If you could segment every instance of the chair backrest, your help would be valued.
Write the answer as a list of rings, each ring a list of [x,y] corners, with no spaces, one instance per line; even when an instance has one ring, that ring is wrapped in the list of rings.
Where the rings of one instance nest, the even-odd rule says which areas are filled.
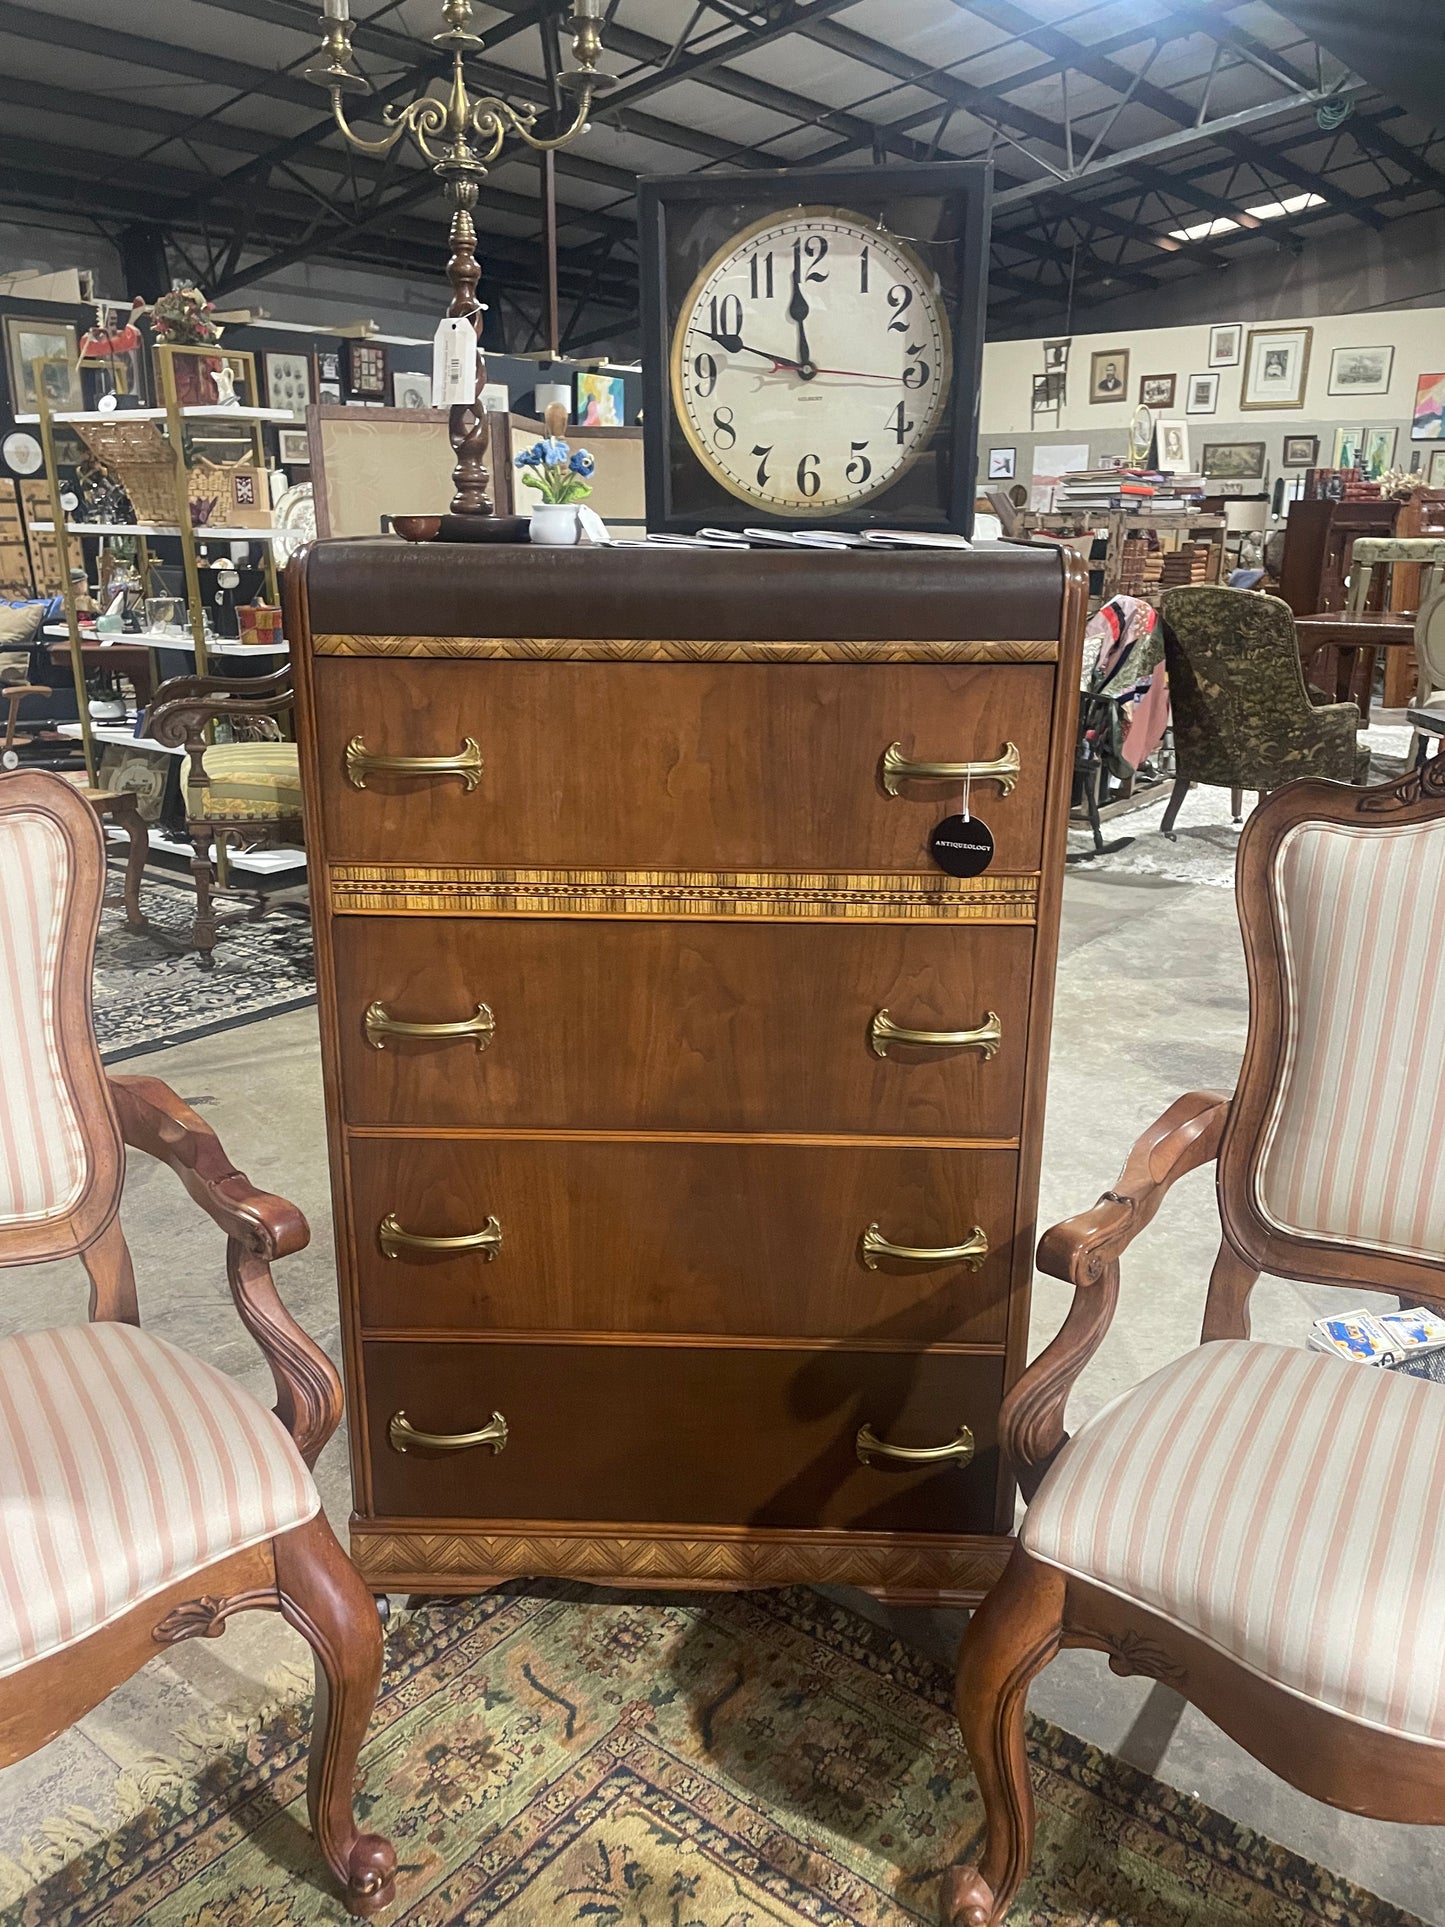
[[[1439,1040],[1445,1017],[1445,761],[1442,757],[1381,788],[1358,790],[1309,779],[1280,790],[1253,815],[1241,839],[1236,885],[1250,981],[1250,1028],[1244,1063],[1219,1161],[1219,1203],[1229,1244],[1255,1269],[1301,1279],[1409,1293],[1445,1307],[1445,1084]]]
[[[1397,564],[1421,568],[1421,600],[1428,598],[1445,563],[1445,538],[1436,537],[1360,537],[1355,540],[1351,553],[1348,610],[1357,612],[1366,608],[1375,571],[1383,567],[1392,571]],[[1389,606],[1388,588],[1385,597],[1385,607]]]
[[[1290,608],[1276,597],[1214,585],[1188,585],[1168,590],[1160,600],[1175,741],[1181,777],[1257,788],[1249,778],[1255,767],[1274,764],[1282,729],[1311,713]]]
[[[1414,640],[1418,672],[1418,698],[1421,703],[1427,702],[1434,693],[1445,689],[1445,586],[1423,601],[1416,618]]]
[[[76,787],[43,771],[0,775],[0,1017],[5,1033],[0,1053],[0,1266],[84,1253],[110,1225],[118,1205],[125,1161],[120,1134],[97,1049],[91,1014],[91,977],[104,883],[104,844],[98,819]]]

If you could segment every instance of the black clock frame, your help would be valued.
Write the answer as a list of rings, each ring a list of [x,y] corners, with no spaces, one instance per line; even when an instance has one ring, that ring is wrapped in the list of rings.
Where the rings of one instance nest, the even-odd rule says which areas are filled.
[[[842,169],[804,167],[642,178],[638,186],[646,508],[649,531],[692,534],[702,527],[796,526],[798,518],[741,502],[708,475],[677,424],[669,376],[672,335],[698,266],[716,250],[719,236],[709,237],[690,266],[670,276],[670,239],[684,221],[722,203],[737,208],[735,232],[766,216],[820,203],[878,217],[901,202],[937,202],[946,212],[938,224],[950,256],[943,282],[944,306],[952,336],[952,390],[931,445],[938,459],[936,499],[923,506],[912,498],[911,471],[866,504],[829,513],[826,526],[844,529],[897,526],[970,534],[975,494],[992,173],[990,163],[948,161]],[[675,500],[674,459],[690,467],[699,504],[686,507]],[[920,252],[920,238],[890,223],[890,231]]]

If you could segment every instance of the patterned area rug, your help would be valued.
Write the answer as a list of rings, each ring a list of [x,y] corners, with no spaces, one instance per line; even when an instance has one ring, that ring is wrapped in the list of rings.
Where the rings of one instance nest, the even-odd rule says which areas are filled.
[[[877,1627],[805,1590],[697,1598],[626,1596],[549,1583],[420,1607],[391,1629],[389,1672],[362,1766],[364,1824],[392,1836],[399,1854],[398,1906],[387,1920],[420,1927],[811,1927],[933,1927],[940,1870],[975,1840],[981,1815],[949,1711],[950,1680]],[[1012,1917],[1022,1927],[1303,1927],[1307,1923],[1418,1927],[1411,1917],[1037,1720],[1030,1742],[1042,1822],[1034,1873]],[[296,1707],[0,1913],[2,1927],[304,1927],[343,1916],[321,1878],[305,1824],[306,1707]]]
[[[311,932],[307,920],[293,911],[277,910],[260,921],[235,923],[219,933],[213,970],[202,971],[194,950],[179,949],[152,936],[131,934],[118,907],[103,910],[94,975],[95,1024],[103,1058],[111,1064],[144,1052],[209,1035],[315,1001],[315,983]],[[155,927],[180,941],[188,936],[196,907],[191,881],[149,869],[142,885],[142,911]],[[122,866],[111,861],[108,888],[118,893]]]

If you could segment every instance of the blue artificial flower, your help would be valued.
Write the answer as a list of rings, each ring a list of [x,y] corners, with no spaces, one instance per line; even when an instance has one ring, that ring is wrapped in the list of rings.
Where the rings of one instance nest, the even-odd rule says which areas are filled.
[[[581,477],[586,478],[594,472],[595,466],[594,458],[586,449],[579,449],[572,456],[568,465],[571,471]]]
[[[533,468],[541,466],[544,456],[544,450],[542,442],[537,442],[533,447],[518,454],[515,459],[515,465],[520,468]]]
[[[569,444],[564,440],[559,438],[547,440],[536,445],[542,460],[549,466],[566,464],[569,456]]]

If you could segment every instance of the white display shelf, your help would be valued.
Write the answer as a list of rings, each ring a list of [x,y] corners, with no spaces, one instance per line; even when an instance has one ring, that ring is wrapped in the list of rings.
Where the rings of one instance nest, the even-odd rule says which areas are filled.
[[[119,635],[98,635],[81,628],[82,641],[102,646],[115,645],[173,649],[193,653],[196,646],[191,636],[149,631]],[[258,645],[231,638],[207,639],[205,646],[208,656],[226,655],[232,657],[271,657],[289,653],[289,644],[284,638],[275,643]],[[41,632],[45,637],[68,641],[69,631],[65,624],[46,624]]]
[[[133,732],[134,720],[127,724],[91,721],[90,732],[93,740],[136,747],[174,756],[185,756],[184,747],[167,745],[147,737],[136,737]],[[77,722],[58,725],[58,734],[78,740],[82,739],[81,725]]]
[[[273,423],[300,425],[301,420],[292,410],[263,407],[224,407],[218,404],[184,406],[179,412],[186,419]],[[120,421],[165,421],[168,415],[163,407],[106,411],[58,411],[51,418],[57,424],[102,424]],[[24,413],[13,417],[18,424],[40,422],[39,413]]]
[[[182,532],[179,525],[152,523],[113,524],[89,522],[67,522],[65,526],[68,534],[99,536],[164,536],[179,537]],[[279,539],[297,539],[298,531],[272,527],[252,528],[239,528],[202,525],[193,529],[192,533],[198,542],[217,540],[232,541],[271,541]],[[32,530],[39,533],[54,533],[54,521],[37,521],[30,524]]]
[[[231,868],[261,875],[277,874],[306,868],[306,853],[293,845],[249,851],[237,851],[228,847],[227,860]],[[190,843],[152,827],[147,834],[150,849],[190,860],[194,853]],[[107,824],[107,838],[116,845],[118,855],[128,850],[128,835],[122,830]],[[216,861],[217,853],[214,843],[209,851],[212,861]]]

